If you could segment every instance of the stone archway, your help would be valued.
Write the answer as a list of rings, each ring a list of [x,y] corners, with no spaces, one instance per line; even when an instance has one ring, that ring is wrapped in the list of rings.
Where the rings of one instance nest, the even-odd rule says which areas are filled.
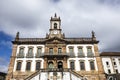
[[[63,69],[63,63],[64,62],[60,61],[58,63],[58,69],[61,69],[59,70]]]
[[[48,61],[48,68],[54,68],[54,64],[51,60],[49,63]]]

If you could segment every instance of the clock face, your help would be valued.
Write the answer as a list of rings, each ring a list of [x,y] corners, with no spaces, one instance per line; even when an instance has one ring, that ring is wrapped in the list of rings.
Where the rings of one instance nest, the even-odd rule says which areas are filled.
[[[55,29],[54,34],[57,34],[57,31]]]

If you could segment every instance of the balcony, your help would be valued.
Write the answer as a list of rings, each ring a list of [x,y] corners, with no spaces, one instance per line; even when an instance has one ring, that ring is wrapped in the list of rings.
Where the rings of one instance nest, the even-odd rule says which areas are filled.
[[[93,57],[94,55],[92,52],[91,53],[87,53],[87,57]]]
[[[78,57],[84,57],[85,56],[84,53],[78,53]]]
[[[24,53],[18,53],[17,56],[17,58],[24,58]]]
[[[71,57],[75,57],[75,53],[71,52],[70,52],[66,54],[70,55],[68,56]]]
[[[38,58],[42,57],[43,55],[43,53],[36,53],[35,57]]]
[[[26,58],[33,58],[33,53],[27,53]]]
[[[53,54],[49,53],[45,53],[41,55],[43,56],[41,57],[45,57],[52,58],[57,57],[60,58],[66,57],[70,56],[66,53],[51,53]]]

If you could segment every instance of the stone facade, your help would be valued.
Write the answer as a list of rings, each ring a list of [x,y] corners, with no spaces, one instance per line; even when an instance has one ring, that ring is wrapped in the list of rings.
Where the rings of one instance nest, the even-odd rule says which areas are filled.
[[[49,79],[53,77],[56,79],[56,73],[53,72],[57,72],[58,75],[62,75],[61,76],[59,80],[62,80],[62,76],[65,78],[63,79],[67,79],[63,75],[63,73],[70,76],[72,75],[73,76],[69,78],[72,79],[78,79],[79,77],[79,80],[83,79],[86,80],[106,80],[103,68],[102,63],[98,50],[98,45],[99,41],[97,40],[96,39],[95,34],[92,30],[92,36],[89,38],[66,38],[64,33],[62,33],[61,24],[61,20],[55,13],[55,16],[50,18],[50,25],[49,34],[46,34],[46,38],[21,38],[19,37],[19,33],[17,33],[15,40],[11,43],[13,43],[13,50],[12,55],[10,61],[7,77],[7,79],[6,80],[14,79],[17,80],[35,80],[38,76],[38,74],[44,74],[45,71],[46,73],[45,74],[49,76],[45,78],[48,79],[53,80],[55,79]],[[39,62],[40,60],[40,63],[38,66],[37,62]],[[39,70],[36,70],[36,66],[39,69]],[[38,67],[40,64],[40,69]],[[79,62],[83,61],[82,62],[82,63]],[[49,74],[47,73],[50,72]]]

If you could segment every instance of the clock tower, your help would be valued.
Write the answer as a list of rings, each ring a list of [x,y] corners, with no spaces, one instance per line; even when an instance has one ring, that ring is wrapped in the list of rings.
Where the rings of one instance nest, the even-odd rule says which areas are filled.
[[[61,21],[60,17],[57,17],[56,12],[54,16],[55,17],[51,17],[50,22],[49,36],[48,34],[47,37],[50,38],[57,37],[60,38],[64,38],[64,34],[61,33],[62,29],[61,31]]]

